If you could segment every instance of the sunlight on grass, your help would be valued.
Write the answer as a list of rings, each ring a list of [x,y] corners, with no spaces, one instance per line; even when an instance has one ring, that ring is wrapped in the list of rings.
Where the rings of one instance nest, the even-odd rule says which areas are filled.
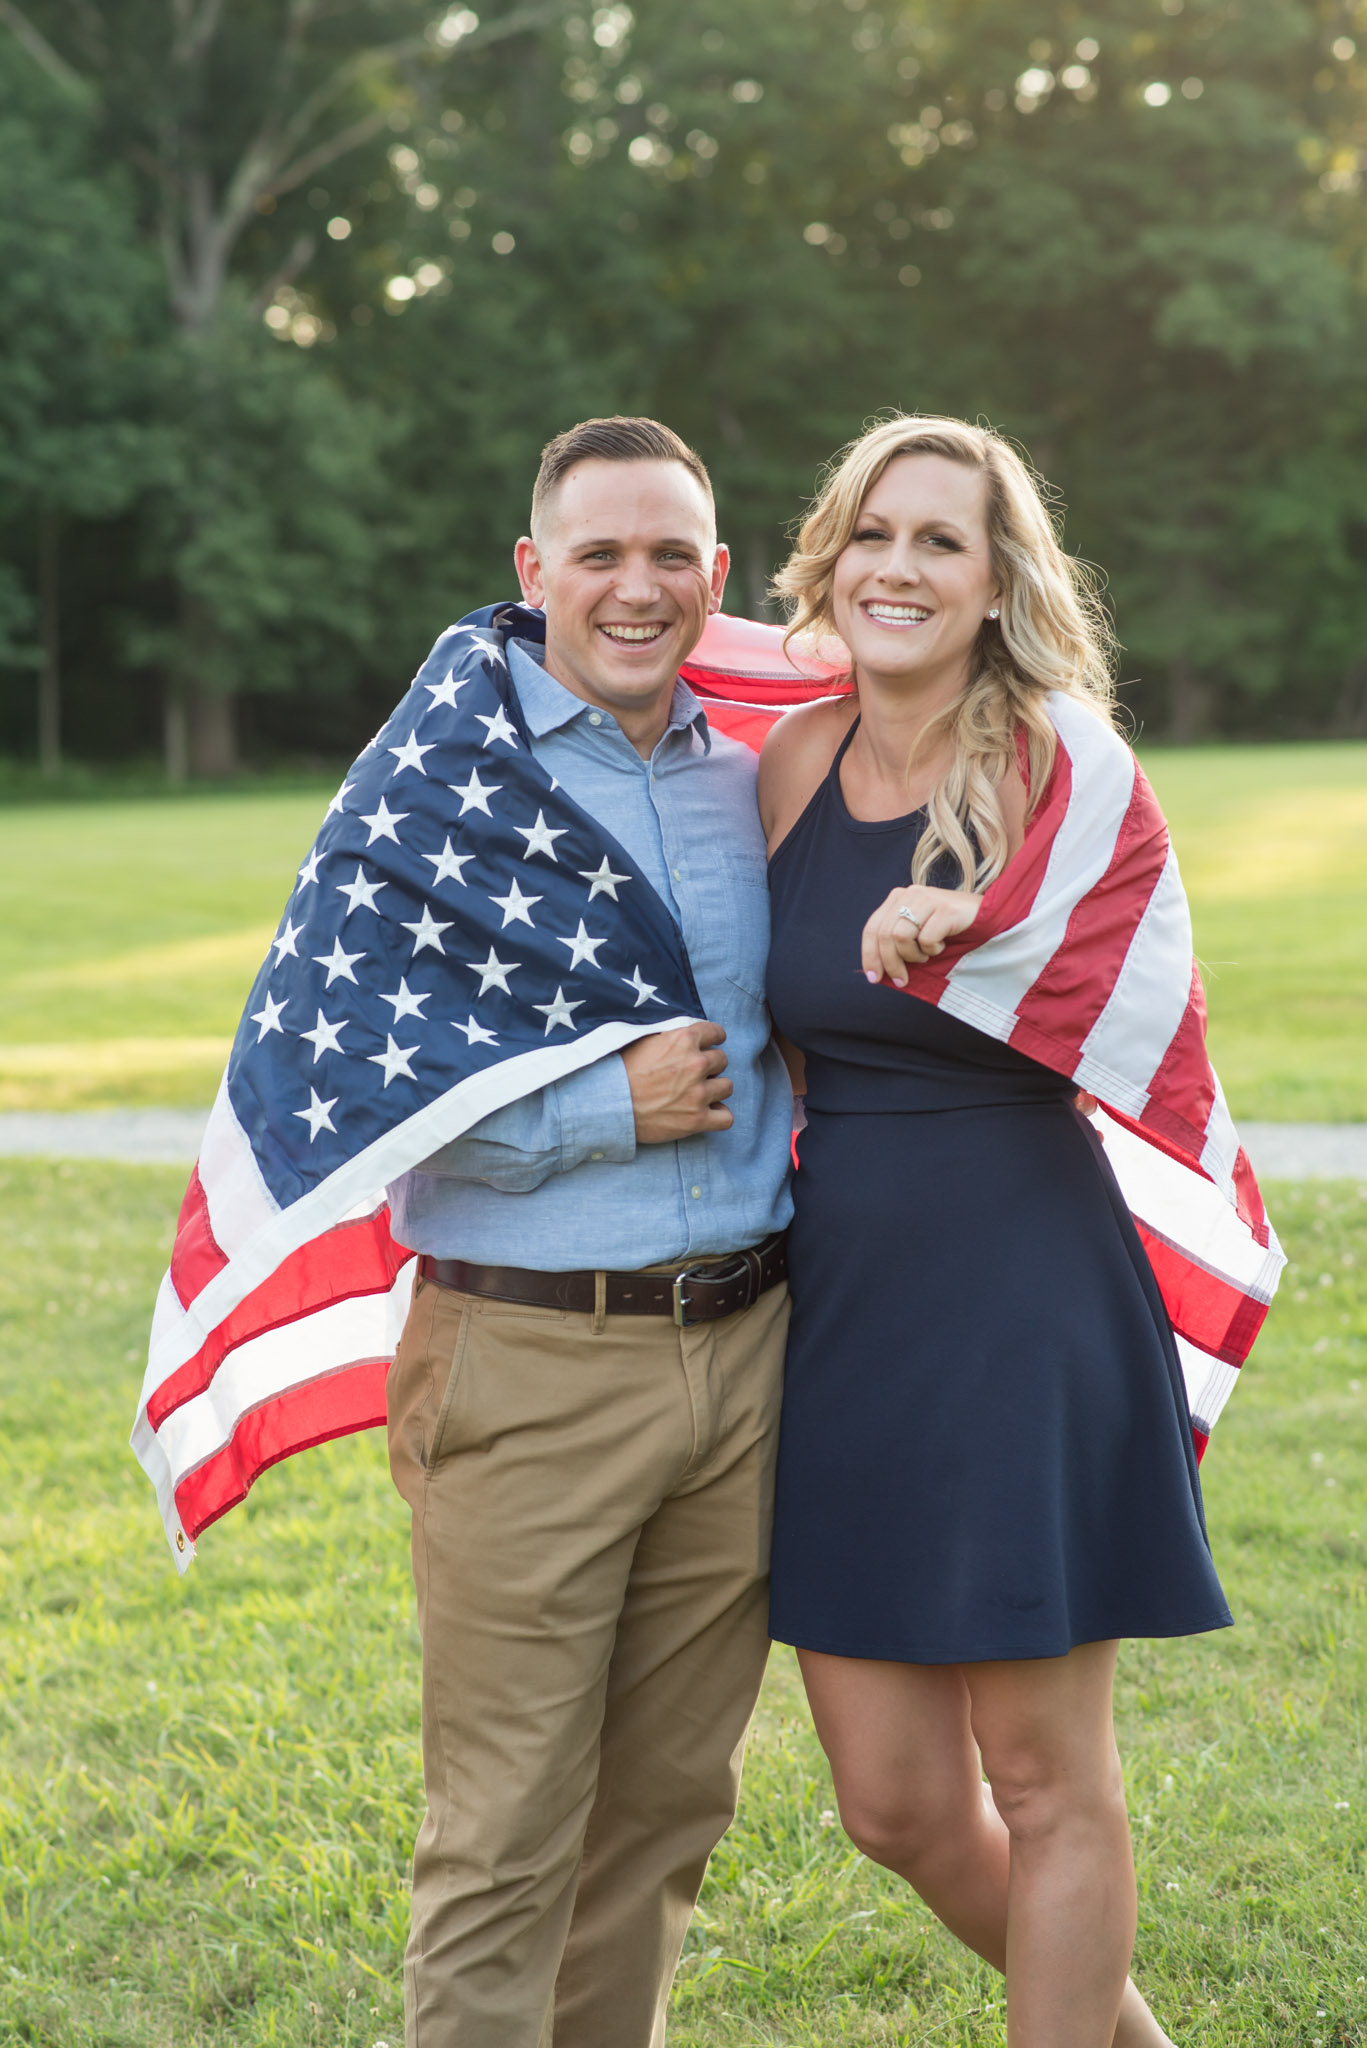
[[[402,1509],[374,1434],[313,1451],[265,1474],[246,1504],[209,1532],[185,1580],[170,1565],[150,1492],[125,1447],[152,1301],[184,1182],[179,1170],[0,1162],[0,2021],[0,2040],[51,2048],[398,2048],[408,1854],[421,1803],[417,1734],[418,1656]],[[1367,2040],[1361,1937],[1367,1874],[1367,1790],[1361,1724],[1367,1657],[1362,1476],[1367,1444],[1367,1186],[1270,1188],[1267,1192],[1292,1260],[1281,1297],[1204,1466],[1213,1546],[1239,1625],[1216,1637],[1125,1646],[1118,1713],[1142,1896],[1136,1973],[1183,2048],[1351,2048]],[[674,1997],[670,2048],[1002,2048],[1000,1981],[950,1942],[906,1888],[859,1857],[834,1823],[832,1790],[788,1653],[774,1657],[748,1759],[741,1814],[713,1861]]]
[[[0,1045],[0,1111],[37,1110],[72,1110],[106,1105],[192,1107],[212,1101],[232,1046],[230,1037],[169,1039],[141,1038],[27,1045]]]

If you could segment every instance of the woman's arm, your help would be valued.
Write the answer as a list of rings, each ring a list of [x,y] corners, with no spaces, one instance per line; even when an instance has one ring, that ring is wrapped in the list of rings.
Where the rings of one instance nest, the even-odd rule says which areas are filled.
[[[857,704],[852,696],[798,707],[778,720],[764,742],[759,761],[757,796],[769,853],[773,853],[797,822],[830,767],[837,748],[857,712]]]

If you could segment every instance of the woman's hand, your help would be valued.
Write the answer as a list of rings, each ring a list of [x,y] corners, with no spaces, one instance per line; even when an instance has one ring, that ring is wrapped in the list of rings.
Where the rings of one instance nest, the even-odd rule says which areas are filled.
[[[946,941],[969,928],[977,917],[981,899],[968,891],[953,891],[921,885],[910,885],[893,891],[865,925],[861,942],[862,965],[870,984],[889,977],[897,987],[906,985],[908,966],[920,964],[942,953]]]

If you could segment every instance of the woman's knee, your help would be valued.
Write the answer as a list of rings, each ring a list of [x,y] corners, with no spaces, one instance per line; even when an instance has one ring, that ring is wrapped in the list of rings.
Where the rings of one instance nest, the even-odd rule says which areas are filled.
[[[845,1789],[837,1794],[842,1827],[856,1848],[871,1861],[912,1879],[963,1853],[966,1839],[981,1822],[981,1809],[966,1808],[960,1800],[949,1801],[931,1796],[921,1799],[903,1790],[883,1795],[871,1788]]]
[[[1070,1826],[1111,1825],[1126,1812],[1119,1756],[1080,1760],[1026,1749],[990,1761],[987,1765],[993,1803],[1014,1842],[1041,1840]]]

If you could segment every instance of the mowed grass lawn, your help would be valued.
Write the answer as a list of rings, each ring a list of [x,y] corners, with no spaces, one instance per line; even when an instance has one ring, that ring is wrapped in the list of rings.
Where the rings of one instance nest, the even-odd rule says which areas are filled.
[[[208,1534],[193,1572],[178,1580],[125,1440],[141,1369],[146,1320],[183,1176],[172,1170],[6,1162],[0,1174],[0,2041],[64,2048],[398,2048],[407,1861],[420,1804],[416,1643],[402,1513],[375,1435],[316,1451],[265,1474],[245,1506]],[[1367,1186],[1269,1189],[1294,1265],[1205,1468],[1214,1549],[1239,1622],[1236,1630],[1185,1642],[1128,1644],[1123,1652],[1119,1720],[1142,1895],[1137,1974],[1180,2043],[1344,2048],[1367,2043],[1364,1517],[1367,1422]],[[777,1652],[752,1742],[739,1821],[714,1858],[675,1994],[671,2048],[837,2048],[837,2044],[999,2048],[1004,2038],[1000,1983],[944,1936],[907,1890],[860,1858],[833,1824],[831,1789],[787,1654]]]
[[[0,816],[0,1110],[135,1103],[196,1104],[211,1100],[241,1006],[331,793],[321,787],[296,792],[14,808]],[[1367,743],[1154,751],[1144,758],[1170,818],[1193,906],[1197,951],[1205,969],[1214,1056],[1236,1116],[1289,1120],[1367,1120]]]

